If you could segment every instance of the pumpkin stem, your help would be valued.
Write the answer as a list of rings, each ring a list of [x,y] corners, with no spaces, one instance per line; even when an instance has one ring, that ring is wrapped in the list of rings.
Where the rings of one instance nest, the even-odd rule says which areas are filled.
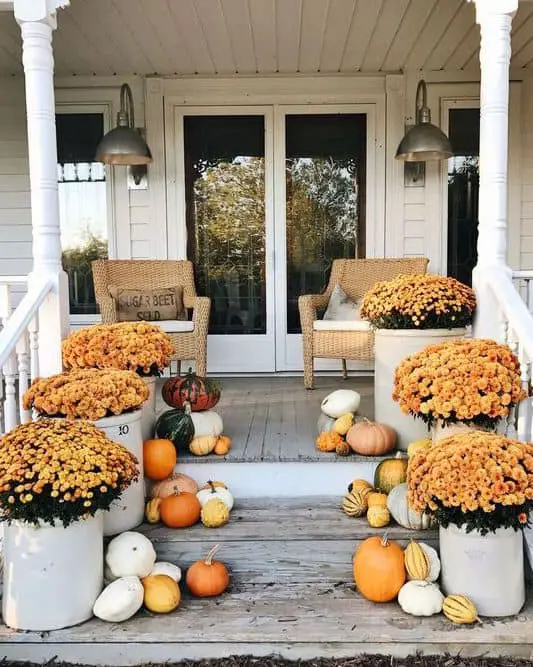
[[[214,481],[208,480],[207,484],[208,484],[211,490],[211,493],[215,494],[217,491],[215,486],[213,482]]]
[[[187,402],[184,402],[184,410],[187,415],[189,415],[192,413],[191,404],[189,401],[185,401]]]
[[[215,554],[218,550],[220,546],[220,545],[216,544],[208,553],[204,561],[206,565],[212,565],[212,560]]]
[[[381,543],[383,547],[385,547],[389,546],[389,538],[388,540],[389,531],[385,531],[383,535]]]

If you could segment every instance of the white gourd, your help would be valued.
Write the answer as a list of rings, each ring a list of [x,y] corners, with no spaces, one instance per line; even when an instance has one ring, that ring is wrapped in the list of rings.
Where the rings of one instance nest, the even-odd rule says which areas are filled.
[[[163,561],[159,561],[155,563],[150,575],[165,575],[170,577],[177,583],[181,582],[182,573],[180,568],[176,565],[172,563]]]
[[[152,570],[156,560],[156,552],[150,540],[140,533],[131,531],[127,531],[117,536],[110,541],[107,551],[105,561],[111,573],[116,577],[136,576],[140,578],[148,576]]]
[[[356,413],[359,407],[361,398],[358,392],[351,390],[341,389],[332,392],[324,398],[321,404],[321,409],[324,414],[335,419],[349,413]]]
[[[430,515],[418,513],[409,506],[407,496],[408,488],[406,482],[393,488],[388,495],[387,504],[389,511],[394,519],[400,526],[413,530],[426,530],[435,527],[436,523]]]
[[[398,596],[398,602],[403,611],[414,616],[430,616],[441,612],[444,599],[444,597],[437,585],[426,581],[415,580],[406,582],[400,590]]]
[[[118,578],[112,573],[109,567],[106,562],[104,569],[104,583],[106,586],[114,581]]]
[[[230,491],[226,488],[216,487],[214,489],[210,488],[200,490],[196,495],[202,507],[210,500],[217,499],[222,501],[227,507],[230,512],[234,505],[234,498]]]
[[[317,421],[317,434],[319,435],[324,432],[331,432],[335,423],[335,419],[323,413],[321,413]]]
[[[115,623],[121,622],[130,618],[139,610],[143,603],[144,591],[142,584],[139,578],[135,576],[129,576],[117,579],[110,584],[104,589],[95,602],[93,608],[93,612],[95,616],[104,621]]]
[[[422,548],[426,555],[429,563],[429,574],[427,578],[427,582],[436,582],[440,575],[441,565],[439,556],[437,552],[434,548],[429,545],[425,543],[419,542],[420,547]]]
[[[193,422],[194,428],[194,433],[195,437],[204,436],[212,436],[217,437],[223,434],[223,421],[220,415],[212,410],[208,410],[206,411],[189,413]]]

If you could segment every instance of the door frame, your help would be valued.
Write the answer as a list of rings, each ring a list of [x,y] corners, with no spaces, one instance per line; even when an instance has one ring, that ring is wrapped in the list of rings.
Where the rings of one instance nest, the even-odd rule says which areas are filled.
[[[354,104],[339,104],[275,105],[274,118],[274,156],[275,240],[274,257],[276,292],[276,306],[275,310],[276,328],[276,371],[301,371],[303,367],[302,334],[286,334],[287,312],[287,291],[286,214],[286,194],[285,171],[286,148],[285,135],[285,119],[286,115],[357,114],[366,114],[366,208],[365,215],[366,257],[385,257],[385,189],[378,187],[378,183],[385,183],[385,119],[377,102]],[[315,361],[317,370],[330,370],[338,368],[338,360],[320,360]],[[350,362],[351,370],[368,370],[368,365],[355,362]]]
[[[267,277],[266,286],[266,334],[232,335],[208,335],[208,347],[209,371],[217,373],[269,373],[275,371],[275,311],[274,274],[274,195],[273,166],[274,162],[273,149],[273,106],[240,105],[226,106],[173,106],[165,108],[165,125],[168,139],[166,143],[167,185],[168,211],[174,212],[175,224],[169,224],[172,217],[169,213],[168,232],[168,259],[187,259],[187,253],[184,124],[184,117],[193,115],[264,116],[265,127],[265,272]],[[254,359],[254,367],[250,368],[250,359]]]

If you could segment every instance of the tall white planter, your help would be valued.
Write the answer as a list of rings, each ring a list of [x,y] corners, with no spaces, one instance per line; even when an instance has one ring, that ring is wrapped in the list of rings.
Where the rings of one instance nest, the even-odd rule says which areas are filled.
[[[515,615],[519,612],[525,601],[523,542],[522,532],[507,528],[499,529],[482,537],[477,530],[467,533],[464,527],[459,528],[453,524],[446,528],[440,527],[441,584],[445,594],[464,594],[473,601],[481,616],[498,617]]]
[[[82,622],[92,617],[92,608],[103,586],[103,513],[99,512],[93,517],[73,523],[65,528],[61,523],[54,527],[46,523],[36,526],[22,522],[14,522],[4,527],[4,557],[2,613],[4,622],[10,627],[19,630],[47,631],[71,626]]]
[[[104,514],[104,535],[113,535],[129,530],[143,522],[145,501],[144,488],[143,459],[143,441],[141,431],[141,418],[142,410],[135,411],[116,416],[104,418],[95,422],[96,426],[103,430],[108,438],[125,446],[136,456],[140,472],[138,481],[133,483],[124,491],[120,497],[112,503],[109,511]]]
[[[142,377],[149,390],[150,394],[148,398],[143,405],[141,413],[141,435],[143,441],[154,438],[154,432],[156,413],[156,377]]]
[[[429,437],[429,429],[422,421],[402,412],[399,406],[392,398],[393,386],[395,370],[402,360],[432,344],[466,337],[466,328],[449,330],[445,329],[411,330],[377,329],[375,333],[375,367],[374,376],[375,420],[386,424],[395,429],[398,435],[398,448],[406,451],[409,443],[415,440]]]

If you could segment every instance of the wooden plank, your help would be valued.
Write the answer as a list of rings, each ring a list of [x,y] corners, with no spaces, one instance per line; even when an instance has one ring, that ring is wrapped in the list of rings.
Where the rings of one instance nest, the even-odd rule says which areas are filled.
[[[350,32],[354,15],[357,0],[330,0],[328,13],[320,59],[320,72],[339,72],[348,36]]]
[[[416,68],[421,69],[438,42],[442,39],[444,33],[456,14],[464,4],[463,0],[450,0],[447,2],[437,2],[422,31],[415,43],[409,55],[405,64],[405,69],[412,69]]]
[[[183,0],[177,2],[167,3],[172,14],[176,28],[186,47],[194,67],[194,73],[203,74],[216,74],[216,69],[198,18],[191,0]]]
[[[355,70],[360,70],[364,58],[370,42],[383,5],[383,0],[374,0],[371,3],[359,1],[356,7],[352,22],[351,30],[349,34],[341,64],[341,71],[353,72]]]
[[[368,72],[375,72],[381,70],[389,48],[392,43],[398,29],[402,23],[403,17],[410,0],[397,0],[394,2],[386,2],[383,7],[361,65],[361,70]],[[399,70],[398,65],[394,70]]]
[[[329,8],[329,3],[322,0],[304,0],[303,7],[301,25],[301,33],[298,71],[310,73],[314,73],[320,70],[320,61],[325,31]]]
[[[430,70],[441,70],[446,68],[448,60],[450,59],[458,45],[463,42],[475,24],[475,7],[470,3],[463,3],[462,7],[454,17],[440,41],[436,44],[429,57],[424,64],[424,68]]]
[[[276,72],[278,68],[277,61],[276,36],[276,23],[275,4],[274,0],[249,0],[251,22],[255,51],[258,72]]]
[[[235,62],[232,51],[231,44],[226,26],[224,14],[220,2],[213,2],[213,0],[194,0],[194,5],[214,63],[216,72],[224,74],[233,74],[236,70]]]
[[[255,73],[257,68],[251,27],[249,10],[247,0],[222,0],[221,2],[224,19],[231,45],[231,49],[235,63],[236,73]]]
[[[183,39],[181,33],[184,27],[176,24],[169,10],[169,4],[167,0],[151,0],[148,8],[144,2],[145,12],[157,36],[157,40],[167,55],[167,63],[164,71],[167,73],[181,74],[194,72],[195,67],[193,64],[191,56]]]

